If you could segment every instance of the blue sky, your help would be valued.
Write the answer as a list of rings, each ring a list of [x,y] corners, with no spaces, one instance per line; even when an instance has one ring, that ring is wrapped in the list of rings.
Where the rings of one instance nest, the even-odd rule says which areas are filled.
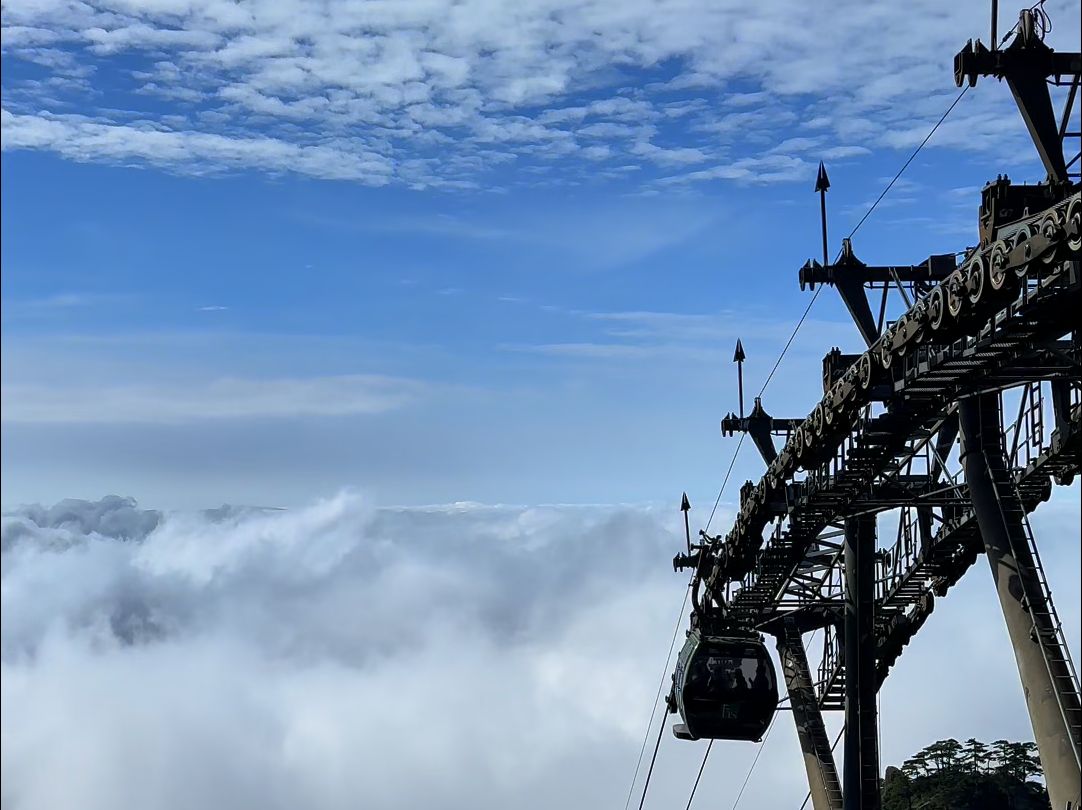
[[[711,499],[731,449],[717,434],[717,419],[735,405],[730,351],[738,335],[749,351],[748,388],[756,391],[808,299],[796,286],[796,269],[819,250],[814,171],[820,157],[830,166],[831,242],[836,246],[955,95],[949,61],[965,40],[988,27],[983,2],[898,10],[854,4],[827,17],[795,4],[368,4],[327,7],[307,2],[170,1],[149,4],[12,2],[4,10],[3,212],[4,503],[123,492],[168,508],[228,501],[290,505],[353,486],[386,503],[667,501],[685,489]],[[999,171],[1036,181],[1042,174],[1005,88],[989,82],[969,93],[856,238],[857,254],[872,262],[912,262],[974,242],[978,188]],[[853,349],[859,338],[832,295],[823,295],[766,397],[769,411],[801,416],[815,403],[819,358],[834,344]],[[1053,46],[1078,48],[1070,3],[1054,13]],[[749,451],[737,473],[754,477],[760,469]]]

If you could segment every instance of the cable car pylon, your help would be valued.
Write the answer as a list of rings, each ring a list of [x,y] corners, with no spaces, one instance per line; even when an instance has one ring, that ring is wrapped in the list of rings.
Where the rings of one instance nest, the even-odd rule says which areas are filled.
[[[1016,185],[1002,175],[982,189],[977,226],[980,244],[961,252],[932,255],[915,263],[866,264],[853,253],[852,236],[962,98],[964,88],[850,234],[836,262],[810,260],[799,270],[800,287],[834,286],[850,313],[865,348],[849,355],[836,348],[823,357],[823,397],[806,417],[779,418],[765,412],[760,392],[746,416],[742,394],[743,346],[737,343],[739,412],[722,418],[722,435],[751,434],[766,468],[760,480],[744,483],[731,529],[693,543],[684,498],[686,552],[675,555],[674,569],[692,569],[690,627],[677,662],[667,706],[682,717],[672,730],[679,739],[757,740],[776,711],[777,689],[763,634],[775,636],[815,810],[878,810],[880,781],[876,695],[905,648],[982,552],[988,559],[1024,690],[1049,795],[1056,810],[1081,808],[1079,684],[1027,516],[1082,471],[1082,344],[1076,318],[1082,307],[1082,176],[1073,169],[1082,159],[1064,154],[1071,114],[1082,80],[1082,53],[1056,53],[1043,42],[1043,11],[1029,8],[993,51],[972,41],[954,59],[958,86],[990,74],[1007,81],[1048,176],[1042,183]],[[845,729],[841,780],[827,742],[822,711],[845,710]],[[821,164],[816,180],[823,239],[826,246],[826,168]],[[822,630],[823,648],[816,667],[809,663],[803,636]],[[1059,121],[1052,105],[1048,85],[1070,85]],[[887,516],[897,524],[896,540],[883,540],[877,526]]]

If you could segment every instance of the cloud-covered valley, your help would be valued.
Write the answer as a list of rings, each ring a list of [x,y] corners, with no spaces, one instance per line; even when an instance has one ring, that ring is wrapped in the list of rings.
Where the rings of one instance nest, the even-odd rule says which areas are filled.
[[[636,509],[459,507],[373,511],[355,496],[343,495],[294,511],[231,509],[162,515],[120,498],[17,510],[3,519],[3,805],[10,808],[355,807],[543,807],[611,804],[625,786],[663,651],[681,589],[664,568],[672,537],[656,515]],[[591,783],[581,777],[597,763],[619,770]],[[566,769],[568,785],[549,781]]]
[[[118,810],[122,808],[617,808],[625,798],[683,588],[666,563],[679,542],[678,515],[642,507],[506,507],[460,504],[427,508],[374,508],[356,495],[344,494],[295,510],[224,507],[200,512],[160,513],[119,497],[10,509],[2,521],[2,806],[14,810]],[[885,761],[894,761],[939,735],[1028,736],[1021,693],[982,562],[938,611],[889,679],[883,695]],[[805,789],[792,723],[782,713],[741,806],[798,807]],[[1077,638],[1077,578],[1068,583],[1059,565],[1077,565],[1077,550],[1056,541],[1077,534],[1077,504],[1053,505],[1038,519],[1065,621]],[[703,747],[678,743],[666,734],[647,807],[683,803]],[[716,745],[699,794],[706,800],[732,802],[758,748],[753,744]],[[988,685],[977,703],[969,678],[980,674]],[[944,678],[943,653],[949,648],[956,677]],[[991,700],[1005,707],[998,714],[981,710]]]

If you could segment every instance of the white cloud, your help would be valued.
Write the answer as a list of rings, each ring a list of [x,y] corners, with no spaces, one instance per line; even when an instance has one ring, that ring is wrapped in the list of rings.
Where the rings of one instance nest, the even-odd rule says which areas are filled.
[[[673,342],[696,343],[725,351],[729,350],[731,340],[754,338],[774,345],[783,343],[792,333],[792,324],[747,314],[724,311],[709,313],[686,313],[655,311],[620,311],[575,313],[606,326],[606,334],[648,342]],[[808,333],[817,335],[817,347],[832,342],[840,342],[851,334],[851,325],[844,322],[810,319],[804,325]]]
[[[10,808],[225,807],[415,807],[437,802],[441,807],[594,805],[624,789],[656,675],[661,637],[670,630],[681,588],[665,569],[670,533],[649,512],[593,508],[453,508],[373,511],[355,497],[341,496],[295,512],[221,510],[209,515],[151,515],[126,542],[109,536],[143,517],[122,500],[111,505],[128,516],[108,527],[98,515],[76,523],[77,501],[61,509],[20,512],[5,518],[3,612],[3,803]],[[596,782],[586,764],[600,759],[611,783]],[[597,673],[605,673],[604,700],[587,686]],[[54,778],[62,761],[66,778]]]
[[[684,587],[667,562],[680,543],[679,513],[628,507],[489,507],[473,504],[409,509],[374,509],[355,496],[341,495],[292,512],[224,507],[202,513],[160,514],[120,498],[14,510],[3,518],[0,761],[4,805],[12,810],[219,807],[535,808],[616,806],[625,796]],[[896,762],[939,736],[1023,738],[1029,734],[1023,699],[986,566],[981,560],[937,610],[892,672],[883,692],[885,762]],[[781,712],[743,800],[751,807],[798,806],[806,790],[790,716]],[[703,746],[679,743],[664,734],[648,806],[683,806]],[[758,749],[755,744],[716,744],[699,793],[731,803]],[[1044,553],[1070,639],[1078,638],[1077,543],[1051,544]],[[1037,536],[1051,540],[1077,529],[1077,497],[1037,511]],[[949,650],[951,675],[927,690],[929,673],[941,673]]]
[[[612,343],[579,342],[577,343],[559,343],[528,345],[506,345],[505,350],[580,359],[605,360],[633,360],[680,356],[686,358],[699,355],[701,353],[681,346],[653,346]]]
[[[416,381],[375,375],[339,375],[326,377],[265,379],[222,378],[206,382],[171,382],[130,384],[72,385],[61,383],[4,383],[2,393],[4,423],[173,423],[212,419],[248,419],[375,414],[403,407],[424,394],[426,386]]]
[[[274,173],[296,172],[326,179],[350,179],[373,185],[384,185],[392,171],[391,162],[375,153],[353,149],[344,143],[337,145],[301,145],[267,137],[235,137],[196,131],[164,131],[147,122],[136,125],[117,124],[88,120],[80,116],[22,115],[4,109],[2,116],[5,149],[47,149],[76,160],[104,159],[120,161],[142,160],[157,166],[183,165],[187,170],[199,172],[228,168],[258,168]]]
[[[5,308],[18,313],[38,313],[56,310],[65,310],[90,306],[96,304],[112,302],[123,300],[123,296],[92,294],[73,292],[63,292],[40,298],[11,300],[10,298],[4,301]]]
[[[502,346],[504,350],[577,360],[664,362],[671,365],[688,364],[697,368],[709,368],[731,355],[732,347],[737,339],[754,341],[761,357],[776,353],[792,334],[792,324],[722,311],[707,314],[646,311],[589,312],[574,310],[556,310],[601,326],[600,339],[588,341],[530,344],[509,344]],[[802,327],[806,334],[816,334],[815,349],[797,345],[792,351],[807,360],[810,353],[814,358],[822,344],[842,344],[851,337],[853,326],[839,321],[807,320]],[[603,363],[606,370],[613,366]]]
[[[845,159],[869,154],[870,150],[866,147],[850,145],[844,145],[840,146],[835,146],[821,151],[817,154],[823,159]]]
[[[4,62],[35,61],[56,81],[81,80],[68,88],[5,70],[4,149],[48,149],[73,160],[146,163],[182,172],[250,168],[377,184],[394,181],[413,185],[492,185],[485,173],[511,159],[523,169],[569,160],[574,164],[633,163],[655,169],[686,164],[726,164],[687,176],[687,181],[787,182],[804,177],[795,167],[758,167],[774,146],[810,132],[842,140],[848,158],[877,147],[907,148],[943,110],[938,96],[951,90],[950,59],[968,37],[983,32],[987,10],[979,1],[875,6],[851,0],[824,16],[814,5],[787,0],[753,4],[663,0],[491,3],[486,0],[376,4],[202,0],[97,5],[36,0],[15,0],[4,5]],[[1009,155],[1026,137],[1005,93],[990,87],[957,111],[934,146],[999,150]],[[1069,25],[1057,25],[1051,36],[1058,49],[1077,49],[1078,33]],[[85,78],[92,69],[94,87],[112,87],[109,109],[96,107]],[[145,96],[159,96],[184,116],[177,121],[147,108]],[[671,145],[652,140],[659,121],[678,127]],[[1065,0],[1048,9],[1057,20],[1069,20],[1078,10]],[[732,147],[753,164],[732,168]],[[590,141],[605,137],[608,153]]]
[[[661,182],[666,185],[713,180],[727,180],[760,185],[801,180],[812,176],[816,166],[813,162],[797,157],[785,155],[769,155],[761,158],[741,158],[709,168],[666,177]]]

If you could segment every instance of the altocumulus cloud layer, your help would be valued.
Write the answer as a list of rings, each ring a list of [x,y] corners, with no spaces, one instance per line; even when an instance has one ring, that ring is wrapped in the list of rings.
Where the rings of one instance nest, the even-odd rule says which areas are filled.
[[[370,510],[356,497],[344,495],[295,511],[223,509],[187,514],[149,512],[122,498],[24,508],[3,517],[3,806],[12,808],[371,807],[543,807],[612,805],[627,784],[681,589],[664,567],[673,536],[651,511],[607,508],[499,508],[468,505],[412,510]],[[585,691],[601,677],[600,694]]]
[[[769,183],[805,179],[818,158],[853,158],[882,147],[905,148],[917,144],[952,95],[950,59],[967,37],[984,32],[988,6],[982,2],[878,4],[844,0],[824,14],[818,5],[788,0],[753,3],[692,0],[465,2],[310,2],[306,0],[11,0],[4,5],[4,149],[46,150],[76,161],[148,164],[188,173],[247,168],[380,185],[490,187],[501,182],[489,173],[512,165],[526,174],[569,162],[545,182],[572,182],[586,168],[594,178],[621,178],[641,172],[663,184],[709,181]],[[1009,152],[1024,143],[1020,128],[1003,123],[1007,99],[981,100],[960,110],[938,135],[936,145],[967,149],[1007,139]],[[1068,0],[1047,4],[1057,19],[1068,21],[1053,34],[1057,48],[1070,48],[1078,39],[1069,22],[1078,12]]]
[[[294,511],[224,507],[203,512],[159,513],[120,497],[18,508],[4,515],[2,531],[2,680],[0,804],[12,810],[89,810],[209,808],[609,808],[622,806],[683,589],[666,565],[679,539],[678,515],[637,507],[488,507],[471,504],[405,509],[375,509],[345,493]],[[983,559],[936,611],[888,679],[882,694],[884,762],[896,762],[937,737],[1029,738],[1020,686]],[[1036,512],[1034,523],[1065,625],[1078,657],[1078,490]],[[791,719],[781,713],[740,807],[798,807],[806,790]],[[704,749],[665,737],[647,807],[682,806]],[[700,791],[704,806],[732,803],[759,748],[730,742],[715,746]]]

